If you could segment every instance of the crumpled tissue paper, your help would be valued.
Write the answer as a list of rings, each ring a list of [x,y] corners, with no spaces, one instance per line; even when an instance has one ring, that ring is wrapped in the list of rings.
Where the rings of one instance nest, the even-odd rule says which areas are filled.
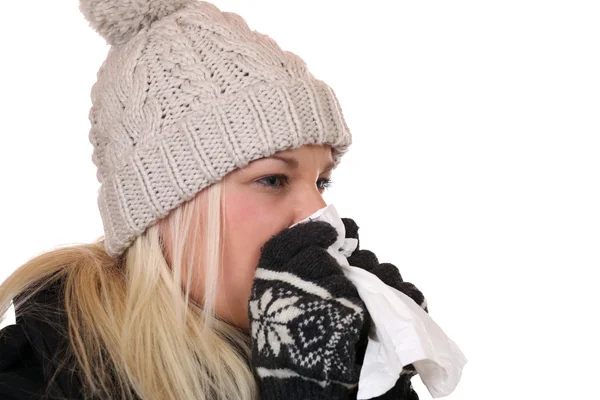
[[[327,250],[341,266],[345,275],[356,287],[359,295],[365,304],[374,323],[374,328],[369,337],[366,352],[359,379],[357,400],[368,399],[382,395],[395,385],[404,366],[412,364],[433,398],[447,396],[456,388],[467,360],[459,348],[442,330],[422,308],[407,295],[385,284],[373,274],[357,267],[350,266],[347,259],[357,247],[358,240],[345,237],[345,227],[334,206],[330,204],[294,225],[311,220],[319,220],[329,222],[338,232],[338,240]]]

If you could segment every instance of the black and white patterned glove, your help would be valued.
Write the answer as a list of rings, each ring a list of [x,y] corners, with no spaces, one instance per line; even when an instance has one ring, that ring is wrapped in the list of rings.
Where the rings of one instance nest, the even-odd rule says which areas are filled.
[[[329,223],[322,221],[309,221],[287,228],[267,241],[261,250],[261,255],[256,272],[249,304],[249,315],[252,346],[252,362],[259,380],[261,399],[355,399],[360,366],[356,364],[356,346],[367,318],[366,309],[354,286],[344,275],[337,261],[327,252],[327,248],[337,240],[337,231]]]
[[[357,246],[353,253],[347,258],[350,265],[361,268],[376,275],[381,281],[410,297],[428,313],[427,301],[423,294],[416,286],[409,282],[404,281],[397,267],[390,263],[379,263],[378,259],[372,251],[360,249],[360,241],[358,233],[359,227],[353,219],[349,218],[341,218],[344,224],[346,233],[346,238],[352,238],[357,239]],[[418,395],[413,389],[410,380],[413,376],[417,374],[415,367],[411,364],[404,367],[396,384],[391,390],[375,399],[387,399],[418,400]],[[362,339],[357,347],[358,361],[362,366],[367,343],[367,339]]]

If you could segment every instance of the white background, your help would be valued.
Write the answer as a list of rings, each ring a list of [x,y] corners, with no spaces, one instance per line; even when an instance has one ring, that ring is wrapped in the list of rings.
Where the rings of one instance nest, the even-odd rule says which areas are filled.
[[[274,38],[283,49],[293,51],[306,61],[312,73],[336,90],[355,143],[333,176],[334,185],[325,199],[334,204],[341,215],[354,218],[360,226],[362,247],[375,251],[381,261],[397,264],[405,279],[417,285],[428,299],[431,316],[461,348],[468,359],[459,387],[447,399],[598,399],[599,347],[597,273],[600,262],[600,23],[600,7],[593,1],[429,1],[425,2],[357,1],[260,1],[214,1],[220,9],[241,14],[251,27]],[[0,31],[0,208],[2,212],[0,281],[28,259],[59,244],[90,242],[103,234],[96,201],[98,187],[88,139],[90,90],[109,46],[87,24],[74,1],[27,1],[3,3]],[[418,377],[413,383],[422,400],[432,398]]]

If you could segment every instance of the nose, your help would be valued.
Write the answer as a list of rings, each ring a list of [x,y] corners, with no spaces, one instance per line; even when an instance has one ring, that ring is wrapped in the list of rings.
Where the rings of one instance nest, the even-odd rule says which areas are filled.
[[[313,187],[313,189],[304,190],[301,196],[299,196],[295,209],[294,218],[293,224],[305,219],[327,205],[319,191]]]

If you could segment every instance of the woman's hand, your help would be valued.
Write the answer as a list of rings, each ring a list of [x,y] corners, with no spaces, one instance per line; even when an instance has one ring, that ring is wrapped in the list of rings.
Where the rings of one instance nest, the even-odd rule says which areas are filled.
[[[329,223],[321,221],[309,221],[287,228],[272,238],[263,246],[255,277],[249,304],[249,314],[252,345],[252,360],[258,376],[262,399],[340,399],[355,398],[360,366],[356,362],[356,344],[368,334],[368,313],[354,286],[344,275],[337,261],[327,252],[327,248],[336,241],[337,231]]]

